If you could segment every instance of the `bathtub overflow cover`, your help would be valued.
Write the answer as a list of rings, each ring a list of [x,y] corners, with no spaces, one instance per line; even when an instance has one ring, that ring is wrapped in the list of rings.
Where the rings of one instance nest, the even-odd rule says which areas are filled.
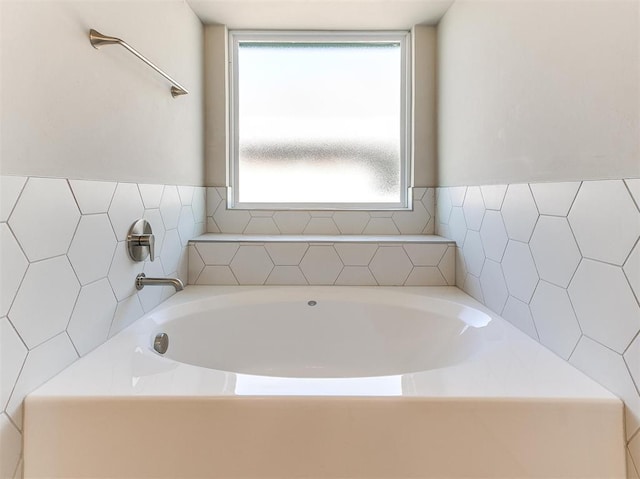
[[[165,333],[158,333],[155,337],[153,346],[154,350],[160,354],[165,354],[168,348],[169,342],[169,336]]]
[[[314,306],[318,303],[317,302],[313,300],[311,300],[306,303],[310,306]]]

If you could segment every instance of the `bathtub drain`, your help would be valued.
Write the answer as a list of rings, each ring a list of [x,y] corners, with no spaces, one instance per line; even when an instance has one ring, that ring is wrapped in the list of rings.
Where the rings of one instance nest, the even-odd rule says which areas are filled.
[[[310,306],[314,306],[318,303],[317,302],[313,300],[311,300],[306,303]]]

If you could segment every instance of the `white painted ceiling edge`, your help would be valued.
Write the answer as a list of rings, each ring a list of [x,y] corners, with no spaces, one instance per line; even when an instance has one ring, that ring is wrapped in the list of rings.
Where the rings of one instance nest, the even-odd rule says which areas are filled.
[[[304,30],[408,30],[415,24],[436,25],[455,0],[186,0],[187,3],[204,24],[222,24],[231,29],[281,29]]]

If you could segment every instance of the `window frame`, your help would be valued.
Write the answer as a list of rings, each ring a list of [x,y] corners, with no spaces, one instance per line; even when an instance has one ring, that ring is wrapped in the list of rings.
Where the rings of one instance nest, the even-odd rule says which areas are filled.
[[[411,31],[313,31],[271,30],[230,30],[228,34],[229,90],[228,101],[229,123],[229,133],[227,170],[228,174],[227,203],[229,209],[252,210],[330,210],[334,211],[355,210],[376,211],[374,210],[403,211],[412,210],[412,199],[411,186],[413,166],[412,141],[412,72]],[[316,42],[320,43],[335,42],[362,43],[385,42],[399,42],[401,50],[400,126],[400,201],[391,203],[358,202],[354,203],[333,203],[329,202],[315,203],[252,203],[239,201],[238,173],[239,165],[239,120],[237,112],[239,108],[238,87],[238,52],[239,44],[244,41],[267,42],[279,43],[288,42]]]

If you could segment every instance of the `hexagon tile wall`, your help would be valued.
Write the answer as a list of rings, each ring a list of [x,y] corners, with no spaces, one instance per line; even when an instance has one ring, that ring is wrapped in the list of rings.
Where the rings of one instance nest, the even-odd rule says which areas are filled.
[[[226,205],[227,189],[223,187],[209,187],[207,191],[207,231],[211,233],[252,234],[277,235],[284,234],[321,235],[384,235],[435,234],[435,188],[413,187],[413,211],[304,211],[228,210]]]
[[[230,285],[318,285],[445,286],[455,284],[455,248],[453,243],[419,243],[355,242],[275,242],[271,240],[263,243],[215,242],[193,242],[189,247],[189,283],[203,285],[225,284]]]
[[[205,188],[168,185],[152,185],[12,176],[2,176],[0,180],[0,247],[1,269],[0,322],[0,362],[1,366],[0,399],[2,410],[0,417],[0,478],[21,477],[21,403],[26,394],[150,310],[173,293],[173,288],[147,288],[139,292],[134,289],[134,278],[138,274],[178,276],[187,281],[187,241],[205,231]],[[129,259],[123,241],[131,224],[140,217],[146,218],[152,225],[156,239],[157,261],[135,263]]]
[[[436,202],[436,230],[438,234],[456,240],[456,281],[458,286],[619,396],[625,401],[629,477],[639,477],[640,464],[640,179],[438,188]]]

